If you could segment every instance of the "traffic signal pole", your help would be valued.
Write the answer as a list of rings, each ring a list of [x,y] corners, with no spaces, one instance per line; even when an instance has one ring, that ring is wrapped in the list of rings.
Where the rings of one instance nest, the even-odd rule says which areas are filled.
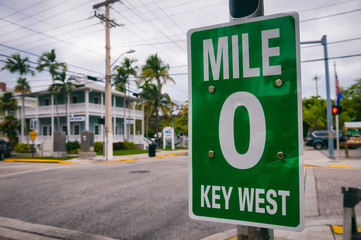
[[[324,56],[325,66],[326,86],[327,107],[326,110],[327,114],[328,138],[328,143],[329,157],[330,159],[334,159],[334,145],[332,127],[332,106],[330,94],[330,82],[329,75],[328,58],[327,41],[327,37],[325,34],[320,41],[312,41],[302,42],[299,44],[322,44],[324,48]]]
[[[241,0],[229,0],[229,6],[230,22],[232,22],[244,19],[256,17],[260,16],[264,16],[264,5],[263,0],[252,0],[247,1]],[[273,239],[273,229],[269,229],[256,227],[245,226],[241,225],[237,225],[237,240],[251,240],[255,239],[260,240],[268,240]]]

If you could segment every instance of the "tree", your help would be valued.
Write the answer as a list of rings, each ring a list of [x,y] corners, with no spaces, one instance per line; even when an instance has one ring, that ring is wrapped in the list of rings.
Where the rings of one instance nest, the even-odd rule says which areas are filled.
[[[159,114],[162,90],[163,85],[170,81],[174,83],[175,83],[174,79],[169,76],[169,65],[164,63],[163,62],[158,56],[156,53],[155,55],[151,55],[146,61],[146,64],[142,67],[142,71],[141,75],[139,79],[140,83],[145,82],[151,82],[155,81],[156,83],[158,93],[157,94],[157,101],[155,101],[155,105],[156,123],[156,129],[157,137],[155,138],[158,138],[159,125]]]
[[[14,89],[14,92],[20,93],[21,94],[22,104],[22,115],[21,126],[25,128],[25,134],[27,141],[29,151],[30,153],[30,149],[27,131],[27,127],[25,119],[25,94],[31,92],[31,89],[29,84],[26,79],[27,78],[18,78],[17,83],[17,84]]]
[[[12,53],[11,58],[7,58],[5,65],[1,70],[5,70],[5,69],[12,73],[18,72],[20,76],[21,77],[17,80],[17,84],[15,87],[15,91],[19,92],[23,95],[21,95],[22,101],[22,107],[21,112],[22,110],[21,127],[21,136],[24,136],[24,128],[25,130],[27,142],[28,144],[27,129],[25,120],[25,116],[24,99],[25,98],[24,94],[30,92],[30,87],[27,81],[26,82],[26,78],[22,78],[23,75],[25,75],[29,74],[34,75],[35,74],[33,70],[31,70],[31,67],[29,63],[29,59],[27,57],[21,58],[20,54],[13,54]]]
[[[343,109],[343,113],[347,113],[348,117],[348,121],[356,118],[361,116],[361,79],[358,79],[351,86],[345,89],[344,88],[342,89],[343,97],[341,100],[341,105]]]
[[[179,134],[188,136],[188,101],[186,101],[182,108],[182,111],[175,117],[174,122],[174,126],[176,134],[177,133],[181,133]]]
[[[45,71],[43,70],[47,68],[52,78],[52,83],[53,83],[60,73],[68,71],[67,70],[67,65],[64,63],[60,62],[60,63],[56,61],[56,58],[55,49],[53,49],[49,52],[46,52],[41,55],[38,60],[38,66],[35,68],[40,72]],[[58,101],[57,97],[61,90],[58,87],[50,85],[48,90],[52,93],[56,100],[55,102],[57,121],[58,127],[60,130],[60,117],[58,111]],[[67,104],[66,101],[65,104]]]
[[[0,131],[2,131],[7,137],[11,146],[13,147],[15,146],[17,142],[18,134],[17,130],[19,126],[19,122],[18,121],[14,116],[10,115],[9,116],[5,116],[4,120],[0,123]]]
[[[150,119],[154,114],[156,110],[155,108],[158,95],[157,87],[155,84],[147,83],[147,82],[140,86],[139,87],[141,90],[139,97],[144,103],[144,107],[146,126],[146,136],[149,137],[149,123]]]
[[[12,111],[15,111],[17,107],[17,103],[16,100],[13,95],[12,92],[6,92],[1,96],[0,101],[0,110],[4,112],[5,116],[10,115],[11,110]]]
[[[129,105],[128,110],[128,116],[130,116],[130,110],[129,97],[127,93],[127,88],[129,91],[130,79],[131,76],[136,77],[137,73],[137,67],[135,67],[131,66],[138,60],[127,58],[127,57],[122,61],[120,66],[115,66],[113,70],[116,72],[113,74],[113,78],[114,82],[113,85],[115,85],[116,89],[117,90],[124,93],[125,97],[123,98],[124,118],[124,140],[127,141],[129,140],[129,131],[126,131],[126,101],[127,99]]]
[[[41,55],[38,60],[38,66],[35,68],[40,72],[44,71],[45,68],[48,68],[50,74],[53,80],[54,80],[57,75],[58,74],[67,70],[67,67],[65,63],[57,62],[56,59],[55,49],[53,49],[49,52],[46,52]]]
[[[70,130],[70,128],[68,120],[68,103],[67,105],[68,99],[68,95],[72,92],[74,84],[73,85],[73,81],[76,79],[73,77],[71,77],[67,78],[66,73],[66,71],[62,71],[64,72],[59,73],[55,76],[54,81],[49,87],[49,90],[59,93],[63,93],[65,96],[65,103],[66,115],[67,133],[67,141],[69,140]]]
[[[314,96],[309,99],[304,98],[302,102],[303,108],[303,116],[304,126],[309,126],[309,129],[305,129],[303,130],[307,133],[308,130],[312,131],[317,130],[326,129],[327,127],[327,123],[326,108],[327,104],[325,99],[321,99],[319,96],[315,97]]]

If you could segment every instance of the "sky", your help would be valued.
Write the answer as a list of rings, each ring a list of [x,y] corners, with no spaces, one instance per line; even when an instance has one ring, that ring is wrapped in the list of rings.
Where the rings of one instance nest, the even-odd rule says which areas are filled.
[[[41,54],[55,49],[57,60],[68,64],[68,74],[83,77],[88,75],[104,79],[105,73],[105,26],[95,15],[93,5],[103,2],[102,0],[0,0],[0,68],[4,66],[7,57],[18,52],[23,57],[28,57],[33,68]],[[186,33],[191,29],[229,22],[229,5],[228,0],[125,0],[112,4],[109,17],[120,26],[111,28],[111,52],[112,64],[119,56],[137,59],[136,64],[140,69],[150,55],[157,54],[170,68],[169,72],[176,84],[169,83],[163,88],[175,102],[182,103],[188,99],[187,53]],[[358,25],[361,21],[361,0],[264,0],[265,15],[297,11],[300,17],[300,42],[320,41],[323,36],[327,36],[328,46],[331,98],[335,99],[335,83],[334,64],[336,64],[338,78],[341,87],[347,88],[361,78],[361,29]],[[325,69],[323,48],[321,44],[301,44],[301,77],[303,98],[316,95],[316,82],[318,86],[318,93],[322,98],[326,98]],[[47,89],[52,80],[48,71],[27,77],[33,92]],[[18,75],[9,73],[5,70],[0,72],[0,82],[6,82],[10,88],[15,86]],[[104,14],[104,7],[98,9],[97,14]],[[134,53],[124,54],[131,49]],[[138,91],[134,85],[131,91]],[[319,81],[313,80],[317,76]]]

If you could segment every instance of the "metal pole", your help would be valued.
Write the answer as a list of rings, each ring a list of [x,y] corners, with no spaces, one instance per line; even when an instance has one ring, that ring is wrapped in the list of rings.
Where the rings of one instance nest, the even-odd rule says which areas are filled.
[[[333,140],[332,123],[332,109],[330,94],[330,88],[329,73],[328,60],[327,41],[327,37],[325,34],[322,38],[321,42],[324,47],[325,66],[326,84],[327,107],[327,115],[328,135],[328,144],[329,154],[331,159],[334,159],[334,144]]]
[[[106,30],[106,76],[105,97],[106,113],[105,117],[106,139],[105,159],[108,160],[112,160],[113,158],[113,151],[112,120],[112,112],[111,87],[111,83],[110,54],[110,30],[109,21],[110,17],[109,10],[110,7],[109,4],[106,4],[106,11],[105,15],[106,21],[105,20]]]
[[[230,22],[231,22],[243,19],[256,17],[260,16],[264,16],[264,7],[263,0],[258,0],[257,2],[253,1],[229,0]],[[237,240],[251,240],[255,239],[260,240],[268,240],[273,239],[273,229],[260,228],[247,226],[237,225]]]

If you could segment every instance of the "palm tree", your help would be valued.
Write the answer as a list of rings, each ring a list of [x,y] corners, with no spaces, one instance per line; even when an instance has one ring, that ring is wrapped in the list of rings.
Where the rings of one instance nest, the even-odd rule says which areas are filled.
[[[6,116],[10,115],[10,111],[15,111],[17,107],[17,103],[16,100],[13,95],[12,92],[5,92],[0,98],[0,110],[3,111],[5,116]]]
[[[156,138],[158,138],[159,124],[159,115],[161,95],[162,90],[162,86],[168,82],[169,81],[175,83],[174,79],[169,76],[169,66],[168,64],[164,64],[162,60],[159,58],[157,54],[153,55],[152,55],[146,60],[146,64],[142,67],[142,71],[141,75],[139,79],[140,82],[151,82],[155,81],[157,86],[158,93],[157,94],[157,101],[155,102],[156,124]]]
[[[116,72],[113,75],[114,82],[113,85],[115,85],[116,89],[117,90],[124,93],[125,94],[125,98],[123,98],[124,118],[124,140],[127,141],[129,140],[129,132],[128,130],[126,135],[126,101],[127,99],[129,104],[129,98],[129,97],[127,93],[127,89],[129,89],[130,82],[130,78],[131,76],[136,77],[137,73],[137,67],[133,67],[132,64],[136,62],[138,60],[127,58],[127,57],[122,61],[120,66],[115,66],[113,70]],[[130,105],[129,105],[128,110],[128,117],[130,114]]]
[[[7,116],[4,119],[0,124],[0,131],[2,131],[7,137],[11,146],[13,147],[16,145],[17,141],[17,137],[18,133],[17,131],[19,124],[18,120],[13,116],[11,115]]]
[[[49,52],[46,52],[41,55],[38,60],[38,66],[35,68],[40,72],[41,72],[46,68],[48,68],[49,72],[50,73],[53,80],[54,80],[57,74],[59,73],[67,70],[67,67],[65,63],[60,63],[56,61],[56,58],[55,49],[53,49]]]
[[[39,72],[43,72],[46,67],[48,69],[50,74],[52,78],[52,82],[54,83],[55,79],[59,73],[63,72],[67,70],[67,65],[64,63],[60,63],[56,61],[56,58],[55,49],[53,49],[49,52],[46,52],[41,55],[38,60],[38,65],[36,68]],[[51,86],[53,85],[49,86],[49,91],[52,93],[56,100],[55,101],[56,110],[57,122],[59,130],[60,132],[60,119],[58,111],[58,101],[57,97],[60,91],[61,90],[57,88],[59,87],[53,87]]]
[[[17,84],[14,89],[14,92],[21,93],[22,105],[22,112],[21,125],[24,126],[25,130],[25,134],[28,146],[29,152],[30,152],[29,140],[27,136],[28,136],[27,131],[27,127],[25,119],[25,103],[24,105],[25,99],[25,94],[31,92],[31,89],[29,84],[26,79],[27,78],[18,78],[17,83]]]
[[[15,91],[20,92],[22,95],[22,107],[21,112],[22,110],[21,127],[21,136],[24,136],[24,129],[25,127],[25,132],[27,132],[25,117],[24,100],[24,94],[30,92],[30,87],[28,83],[25,78],[21,78],[24,74],[25,75],[29,74],[34,75],[34,71],[31,68],[28,57],[21,58],[20,54],[13,54],[12,53],[11,58],[7,58],[5,65],[1,70],[5,70],[5,69],[12,73],[18,72],[20,75],[20,77],[17,81],[17,86],[15,86]],[[28,139],[26,136],[27,142],[28,144]]]
[[[139,98],[144,101],[144,106],[146,125],[146,136],[149,137],[148,133],[149,125],[149,121],[156,111],[155,107],[158,95],[157,85],[149,83],[146,83],[141,86],[138,87],[142,89],[142,90],[139,94]]]
[[[67,78],[66,73],[66,71],[63,71],[63,72],[56,74],[55,79],[54,77],[54,82],[49,86],[49,90],[53,90],[55,92],[60,93],[64,93],[65,95],[66,116],[67,132],[67,141],[69,140],[70,130],[70,128],[68,120],[68,103],[67,105],[68,99],[67,101],[68,96],[72,91],[74,86],[73,82],[75,79],[76,78],[72,77]]]

